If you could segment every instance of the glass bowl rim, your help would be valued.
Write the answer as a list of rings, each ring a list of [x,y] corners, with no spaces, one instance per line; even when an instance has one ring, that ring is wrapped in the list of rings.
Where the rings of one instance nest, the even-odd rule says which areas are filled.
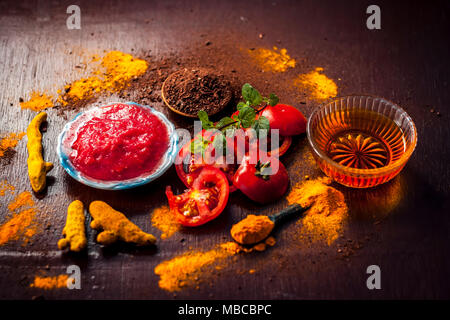
[[[174,125],[167,118],[164,114],[147,105],[143,105],[133,102],[112,102],[105,105],[97,106],[85,110],[78,113],[68,122],[64,126],[58,137],[57,148],[57,154],[61,165],[68,174],[77,181],[85,185],[95,188],[105,190],[122,190],[134,188],[154,181],[165,173],[173,163],[177,154],[178,148],[179,137]],[[89,112],[114,105],[115,104],[121,104],[132,105],[149,110],[162,121],[168,130],[169,138],[169,146],[162,158],[164,161],[159,165],[155,171],[147,175],[143,175],[133,178],[125,180],[103,181],[83,175],[74,167],[66,153],[62,149],[62,143],[66,133],[77,118],[86,113]]]
[[[339,170],[349,172],[355,174],[370,174],[383,175],[392,171],[404,165],[416,148],[418,138],[417,137],[417,130],[414,122],[407,112],[397,104],[387,99],[378,96],[365,94],[354,94],[335,98],[323,104],[315,109],[308,118],[306,131],[309,143],[315,153],[322,159],[330,165],[337,168]],[[319,112],[335,102],[350,98],[371,98],[375,100],[380,100],[386,103],[403,114],[412,128],[412,139],[410,146],[406,149],[404,154],[397,160],[387,166],[374,169],[362,169],[347,167],[336,162],[329,158],[318,146],[316,142],[312,137],[312,133],[311,122],[314,116]]]

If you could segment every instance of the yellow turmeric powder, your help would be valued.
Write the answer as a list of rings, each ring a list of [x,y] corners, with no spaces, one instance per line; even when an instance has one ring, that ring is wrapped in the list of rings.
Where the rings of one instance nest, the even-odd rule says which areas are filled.
[[[28,109],[39,112],[45,109],[53,107],[53,104],[52,97],[44,93],[40,93],[35,91],[31,93],[31,99],[25,102],[21,102],[20,105],[22,109]]]
[[[130,81],[144,74],[148,67],[147,61],[135,58],[131,55],[118,51],[111,51],[104,56],[99,66],[94,69],[89,77],[77,80],[72,83],[65,86],[64,92],[59,95],[57,101],[64,106],[90,100],[99,94],[106,91],[113,92],[117,92],[127,87]]]
[[[34,205],[34,201],[33,201],[31,193],[28,191],[24,191],[17,195],[16,197],[13,201],[9,203],[8,208],[11,212],[21,208],[25,206],[30,206],[30,207]]]
[[[30,284],[30,287],[42,289],[47,290],[58,289],[63,288],[67,288],[67,283],[69,279],[68,275],[62,274],[64,275],[53,276],[47,277],[35,276],[33,283]]]
[[[260,215],[254,215],[250,214],[244,219],[233,225],[231,229],[231,235],[236,242],[243,244],[254,244],[259,242],[267,238],[272,231],[275,225],[273,221],[270,220],[268,216]]]
[[[300,234],[309,238],[314,242],[319,241],[325,241],[329,246],[337,239],[342,232],[346,221],[348,217],[348,209],[346,204],[344,195],[339,191],[329,186],[331,179],[327,177],[312,180],[308,180],[293,187],[286,200],[291,204],[297,203],[304,207],[310,207],[303,219],[299,220],[301,227]]]
[[[10,202],[7,209],[12,213],[12,216],[0,226],[0,245],[3,245],[11,241],[22,239],[24,244],[28,243],[31,238],[37,231],[37,223],[35,222],[35,218],[37,211],[33,206],[35,205],[30,192],[24,191],[15,197],[15,199]],[[19,212],[17,212],[24,207],[30,207]]]
[[[0,181],[0,196],[4,196],[8,190],[12,195],[14,192],[15,188],[12,184],[11,186],[5,178],[1,183]]]
[[[47,115],[44,111],[36,115],[29,125],[27,129],[27,133],[28,143],[27,141],[28,157],[27,161],[28,167],[28,173],[32,188],[36,192],[41,192],[45,188],[46,184],[46,174],[53,168],[53,164],[49,162],[44,162],[42,155],[42,135],[40,131],[40,125],[47,120]]]
[[[138,245],[150,245],[156,243],[156,238],[152,235],[144,232],[129,220],[128,220],[124,214],[115,210],[103,201],[93,201],[89,207],[89,211],[93,219],[91,223],[91,228],[98,230],[104,230],[97,235],[97,242],[106,245],[111,244],[119,240],[134,243]]]
[[[12,217],[1,225],[0,226],[0,245],[4,245],[10,241],[15,240],[23,239],[25,245],[30,239],[37,231],[37,227],[34,221],[36,215],[36,211],[33,207],[22,211],[18,213],[14,213]]]
[[[306,74],[302,74],[294,79],[294,85],[300,88],[304,88],[309,91],[313,100],[322,101],[326,100],[333,97],[337,96],[338,88],[335,82],[322,73],[324,69],[319,67],[314,70]]]
[[[162,231],[161,239],[167,239],[180,230],[181,226],[174,218],[168,206],[162,206],[153,210],[151,219],[152,225]]]
[[[289,68],[294,68],[296,64],[296,60],[289,56],[286,49],[278,49],[275,45],[272,49],[260,48],[253,50],[249,50],[248,52],[253,59],[257,62],[264,71],[281,72],[285,72]]]
[[[8,150],[15,148],[20,140],[25,136],[25,135],[24,131],[20,133],[9,133],[9,135],[5,137],[0,140],[0,158],[4,156]]]
[[[213,270],[207,268],[226,258],[237,253],[237,245],[233,243],[226,243],[221,246],[220,245],[213,249],[205,252],[197,251],[188,252],[172,259],[164,262],[155,267],[154,272],[160,276],[159,285],[160,288],[168,291],[180,291],[183,287],[192,286],[201,281],[200,276]]]
[[[79,252],[85,248],[87,244],[87,240],[85,230],[85,222],[84,207],[82,202],[78,200],[74,200],[69,206],[67,210],[67,215],[66,224],[64,228],[62,233],[64,237],[58,241],[58,247],[61,251],[69,246],[71,251]]]

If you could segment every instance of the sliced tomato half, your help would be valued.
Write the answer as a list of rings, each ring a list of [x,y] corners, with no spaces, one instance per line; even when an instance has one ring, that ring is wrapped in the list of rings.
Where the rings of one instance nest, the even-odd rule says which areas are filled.
[[[175,168],[178,176],[185,185],[186,187],[190,188],[204,167],[213,167],[221,170],[226,176],[229,182],[230,192],[234,192],[237,188],[233,186],[232,182],[234,174],[237,168],[237,164],[226,164],[224,160],[222,163],[210,161],[212,159],[203,159],[201,154],[192,154],[191,149],[191,143],[199,137],[196,137],[187,143],[182,147],[177,155],[175,162]],[[212,141],[215,137],[202,130],[203,139]]]
[[[229,183],[227,178],[221,170],[211,167],[204,167],[199,174],[193,183],[191,188],[181,195],[174,195],[170,186],[166,187],[166,195],[168,199],[170,209],[179,223],[189,227],[202,225],[216,218],[224,209],[227,203],[229,195]]]

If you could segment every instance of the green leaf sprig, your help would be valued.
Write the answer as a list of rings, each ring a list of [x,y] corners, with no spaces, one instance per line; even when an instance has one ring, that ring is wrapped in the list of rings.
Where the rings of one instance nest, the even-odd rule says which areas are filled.
[[[244,101],[239,102],[237,106],[238,114],[233,117],[225,117],[221,119],[215,124],[209,120],[208,114],[203,110],[198,111],[198,117],[202,124],[202,128],[205,130],[217,129],[221,132],[214,137],[212,142],[203,138],[195,139],[191,144],[191,153],[204,153],[205,150],[211,142],[216,150],[220,148],[224,151],[226,150],[226,137],[233,137],[237,129],[241,128],[252,128],[256,131],[258,139],[266,136],[270,127],[269,120],[263,116],[255,117],[268,105],[273,106],[277,104],[279,99],[273,92],[268,97],[264,97],[253,87],[247,83],[242,86],[242,96]]]

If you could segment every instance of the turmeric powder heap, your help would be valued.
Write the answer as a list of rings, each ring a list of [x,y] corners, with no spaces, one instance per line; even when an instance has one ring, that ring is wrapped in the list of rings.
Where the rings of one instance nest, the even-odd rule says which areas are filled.
[[[30,192],[24,191],[17,196],[14,200],[9,203],[8,209],[12,214],[12,216],[0,226],[0,245],[3,245],[11,241],[22,239],[24,244],[27,244],[31,238],[37,231],[37,225],[35,221],[36,211],[32,197]],[[28,206],[29,208],[20,211],[18,210]]]
[[[275,45],[272,49],[260,48],[253,50],[248,51],[250,55],[260,66],[264,71],[281,72],[285,72],[289,68],[294,68],[296,64],[296,61],[288,55],[286,49],[278,49]]]
[[[84,207],[82,202],[78,200],[72,202],[69,206],[67,210],[67,214],[66,225],[63,230],[62,235],[63,233],[64,238],[58,241],[58,247],[61,251],[67,247],[70,247],[71,251],[79,252],[85,248],[87,244],[87,241],[85,229],[85,224]]]
[[[311,207],[306,212],[306,216],[298,222],[301,226],[300,232],[302,236],[310,238],[314,242],[325,241],[329,246],[336,240],[343,231],[345,223],[348,217],[348,210],[344,196],[341,192],[329,186],[331,179],[326,177],[313,180],[308,180],[293,187],[286,200],[291,204],[297,203],[304,207]]]
[[[9,150],[14,149],[17,145],[20,140],[25,136],[25,135],[24,131],[20,133],[10,133],[5,137],[0,140],[0,158],[5,156]]]
[[[30,287],[43,289],[46,290],[58,289],[63,288],[67,288],[67,282],[69,278],[68,275],[64,274],[62,275],[46,277],[36,276],[34,280],[30,285]]]
[[[180,230],[181,226],[174,218],[168,206],[163,206],[155,209],[154,210],[151,217],[152,225],[162,231],[161,239],[167,239]]]
[[[101,244],[108,245],[120,240],[127,242],[134,243],[138,245],[150,245],[156,243],[156,238],[152,235],[144,232],[138,227],[126,218],[124,214],[115,210],[103,201],[93,201],[89,207],[89,211],[92,216],[91,228],[98,230],[104,230],[98,234],[97,241]]]
[[[21,108],[24,109],[30,109],[30,110],[39,112],[45,109],[53,107],[53,104],[52,97],[44,93],[42,94],[38,92],[35,91],[31,93],[31,97],[29,101],[23,102],[20,103]]]
[[[243,244],[252,244],[257,243],[267,238],[272,231],[275,225],[273,221],[267,216],[261,215],[254,215],[250,214],[244,219],[232,226],[231,231],[231,235],[236,242]]]
[[[62,106],[83,104],[103,92],[117,92],[127,87],[130,81],[144,74],[147,69],[148,65],[145,60],[135,58],[131,55],[118,51],[111,51],[104,56],[99,66],[95,68],[89,77],[77,80],[72,83],[65,86],[64,92],[60,94],[57,100]]]
[[[304,88],[310,92],[311,98],[320,102],[336,96],[337,96],[338,88],[335,82],[322,73],[324,69],[319,67],[314,70],[306,74],[302,74],[297,77],[294,81],[294,85],[300,88]]]
[[[40,131],[40,125],[47,120],[47,115],[44,111],[36,115],[30,123],[27,129],[27,133],[28,143],[27,141],[28,157],[27,161],[28,167],[28,172],[30,181],[32,188],[35,192],[40,192],[45,189],[46,183],[46,174],[53,168],[53,164],[49,162],[44,162],[42,155],[42,135]]]

